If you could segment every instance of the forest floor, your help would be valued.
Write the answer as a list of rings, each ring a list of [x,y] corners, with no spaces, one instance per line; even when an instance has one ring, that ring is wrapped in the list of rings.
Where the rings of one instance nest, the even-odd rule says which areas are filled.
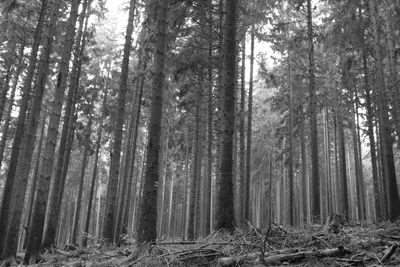
[[[121,247],[112,247],[104,248],[94,247],[86,249],[58,250],[51,254],[46,252],[43,256],[43,262],[34,266],[174,266],[316,266],[400,266],[400,248],[396,250],[400,240],[400,221],[395,223],[343,225],[332,220],[325,225],[313,225],[304,229],[286,228],[275,223],[263,230],[257,229],[251,226],[245,231],[237,230],[235,235],[219,232],[194,242],[187,242],[175,240],[165,240],[154,245],[138,258],[131,257],[134,245],[128,245]]]

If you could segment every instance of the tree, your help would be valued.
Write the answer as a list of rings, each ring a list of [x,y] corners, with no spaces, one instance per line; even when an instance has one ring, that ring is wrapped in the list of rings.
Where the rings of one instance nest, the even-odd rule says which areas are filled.
[[[237,0],[226,1],[226,12],[224,38],[223,74],[222,115],[222,133],[220,161],[218,168],[220,173],[219,182],[219,190],[217,198],[217,202],[216,225],[217,229],[224,229],[233,232],[235,224],[234,220],[233,197],[233,139],[235,116],[235,98],[236,76],[236,53],[237,49],[236,38],[237,12]],[[249,96],[252,93],[249,89]]]
[[[56,172],[50,182],[49,200],[46,212],[47,217],[45,221],[42,244],[42,248],[50,248],[54,245],[57,226],[59,218],[62,197],[64,192],[64,187],[66,175],[66,171],[62,171],[68,168],[69,162],[69,157],[72,146],[74,134],[74,126],[76,122],[76,117],[74,117],[75,107],[78,97],[79,86],[83,56],[86,44],[88,21],[90,13],[89,11],[92,1],[84,0],[83,7],[79,19],[79,28],[77,34],[74,51],[74,58],[72,66],[72,70],[70,76],[70,83],[68,89],[63,122],[63,126],[60,139],[56,164]]]
[[[312,219],[314,223],[320,222],[320,215],[319,174],[319,167],[318,144],[317,114],[317,102],[315,86],[315,73],[314,50],[314,40],[312,16],[312,11],[311,0],[307,0],[307,28],[309,51],[309,83],[310,115],[311,145],[311,153],[312,175]]]
[[[106,207],[105,206],[104,221],[102,235],[108,242],[112,242],[114,233],[115,211],[117,200],[117,189],[119,173],[121,145],[122,141],[124,119],[125,115],[125,102],[128,83],[129,58],[131,49],[133,26],[133,22],[136,3],[136,0],[131,0],[130,3],[128,19],[128,23],[126,31],[122,65],[121,70],[121,75],[119,87],[118,102],[118,111],[114,131],[114,140],[113,144],[109,179],[107,188]]]
[[[38,51],[41,43],[41,38],[48,5],[48,0],[42,0],[37,24],[33,38],[33,42],[29,59],[28,68],[23,87],[20,106],[16,129],[15,130],[12,148],[12,153],[10,159],[4,190],[2,197],[0,211],[0,251],[3,251],[5,232],[7,225],[8,212],[10,208],[11,196],[15,181],[15,175],[21,143],[22,141],[26,117],[26,113],[28,109],[28,104],[30,99],[30,95],[34,73],[36,69]]]
[[[387,199],[388,203],[387,203],[390,221],[395,221],[400,215],[400,211],[398,207],[400,206],[400,198],[397,183],[395,165],[393,153],[393,142],[391,134],[391,126],[389,120],[388,108],[387,106],[388,100],[384,77],[384,73],[382,60],[382,56],[380,51],[379,40],[378,27],[376,19],[376,4],[375,0],[369,0],[369,9],[373,32],[373,45],[374,47],[377,72],[377,78],[376,83],[377,91],[379,96],[377,105],[378,109],[379,129],[381,143],[382,155],[383,179],[385,179],[385,183],[388,195]]]
[[[48,196],[49,192],[51,173],[53,165],[55,149],[56,145],[61,114],[64,96],[64,92],[66,87],[69,70],[69,63],[73,46],[75,34],[75,26],[78,15],[78,9],[80,4],[80,0],[73,0],[71,5],[67,29],[65,36],[65,41],[64,48],[60,64],[60,69],[57,78],[57,82],[50,111],[49,127],[48,127],[42,162],[40,166],[37,184],[37,191],[33,207],[32,219],[28,238],[27,248],[24,259],[24,263],[28,263],[36,262],[40,252]]]
[[[157,25],[157,32],[154,59],[154,65],[151,102],[151,106],[148,137],[147,150],[147,154],[143,190],[143,194],[141,198],[140,211],[137,231],[138,239],[138,244],[141,245],[155,241],[157,237],[157,207],[153,204],[157,202],[157,184],[159,180],[159,167],[158,156],[160,148],[161,125],[163,93],[165,86],[165,67],[167,40],[168,14],[169,0],[159,0],[157,4],[157,12],[158,16]]]

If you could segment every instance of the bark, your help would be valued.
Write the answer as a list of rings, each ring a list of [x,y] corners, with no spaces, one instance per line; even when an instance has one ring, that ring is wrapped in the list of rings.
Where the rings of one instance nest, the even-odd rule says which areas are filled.
[[[121,241],[122,218],[124,211],[124,204],[129,187],[127,187],[129,176],[130,169],[132,164],[130,163],[133,161],[132,152],[132,142],[134,129],[135,115],[135,105],[133,102],[132,106],[132,110],[129,119],[128,131],[126,135],[126,145],[125,143],[126,150],[124,160],[124,166],[122,174],[120,177],[121,181],[121,187],[118,201],[117,206],[116,214],[117,214],[115,227],[114,238],[114,243],[119,245]]]
[[[349,219],[349,213],[348,192],[347,179],[346,156],[346,149],[344,133],[343,122],[343,118],[340,109],[337,114],[337,121],[336,119],[337,124],[338,140],[338,151],[339,169],[340,189],[341,195],[340,197],[342,205],[340,209],[346,221]]]
[[[22,63],[25,44],[21,44],[20,53],[19,55],[20,61],[14,75],[14,78],[12,88],[10,94],[5,116],[3,120],[4,122],[2,129],[2,134],[0,146],[0,168],[2,163],[4,155],[5,148],[6,146],[6,142],[8,138],[8,133],[10,125],[11,119],[11,115],[14,104],[14,101],[16,89],[18,84],[18,80],[23,69],[23,67]]]
[[[290,94],[289,120],[289,125],[288,129],[289,133],[289,146],[288,169],[288,173],[289,193],[288,191],[289,197],[289,223],[292,227],[294,224],[294,196],[293,179],[294,181],[293,162],[294,153],[293,144],[293,87],[291,73],[291,52],[289,49],[288,54],[288,81]]]
[[[130,208],[131,206],[134,207],[134,202],[131,201],[132,195],[136,198],[137,196],[136,192],[137,182],[137,176],[134,178],[133,174],[135,166],[136,151],[137,147],[137,143],[139,128],[143,94],[145,78],[145,74],[144,74],[147,69],[148,55],[147,51],[142,54],[143,60],[143,64],[138,64],[138,66],[141,66],[142,70],[138,85],[139,89],[139,93],[137,99],[137,108],[135,114],[136,118],[135,119],[135,126],[133,139],[132,146],[132,160],[130,174],[129,176],[131,177],[129,186],[130,190],[128,192],[125,203],[123,219],[123,233],[127,233],[129,221],[129,216],[133,211],[134,208]]]
[[[320,185],[319,176],[319,169],[318,146],[318,140],[317,117],[317,101],[315,85],[315,67],[314,52],[314,48],[313,37],[314,39],[312,20],[312,11],[311,0],[307,0],[307,30],[309,50],[309,85],[310,113],[310,128],[311,134],[310,138],[311,152],[311,157],[312,173],[311,177],[312,181],[312,208],[311,212],[312,216],[312,222],[316,223],[320,223],[320,206],[319,183]]]
[[[388,100],[384,78],[384,74],[381,51],[380,53],[378,27],[376,17],[376,0],[369,0],[369,9],[373,32],[373,45],[376,59],[377,75],[376,86],[377,84],[378,101],[377,105],[378,109],[379,125],[379,129],[382,147],[382,157],[384,180],[385,178],[388,197],[388,213],[390,221],[395,221],[400,215],[400,198],[397,183],[393,150],[393,142],[391,134],[391,126],[389,121],[388,108]]]
[[[117,199],[116,196],[119,174],[121,145],[123,132],[123,127],[125,115],[125,102],[128,84],[129,58],[131,49],[133,26],[133,22],[136,3],[136,0],[131,0],[130,5],[128,19],[128,23],[126,31],[122,66],[121,69],[121,77],[119,86],[118,101],[118,106],[116,122],[113,132],[114,140],[112,147],[111,166],[110,164],[109,178],[107,188],[106,204],[104,216],[103,230],[102,235],[106,242],[112,242],[114,233],[115,211]]]
[[[360,157],[358,147],[358,140],[356,126],[357,128],[354,118],[352,118],[352,126],[351,133],[352,131],[353,150],[355,166],[354,165],[355,171],[356,187],[357,193],[357,197],[358,219],[361,220],[365,220],[365,212],[364,191],[363,193],[364,188],[360,170],[361,170],[362,166],[359,165],[361,164]]]
[[[398,74],[396,70],[397,69],[396,62],[396,53],[394,47],[396,45],[393,34],[394,30],[391,21],[395,19],[391,15],[391,11],[389,7],[385,1],[385,16],[384,18],[386,26],[387,51],[389,59],[388,61],[389,65],[389,77],[388,81],[389,93],[391,97],[392,107],[392,119],[393,117],[395,131],[397,135],[397,146],[400,151],[400,93],[398,89]]]
[[[4,81],[0,79],[0,89],[1,93],[0,102],[0,121],[2,121],[3,114],[7,103],[7,95],[9,90],[9,86],[12,74],[12,72],[11,61],[6,68],[7,69]]]
[[[74,214],[74,218],[72,230],[71,244],[77,244],[76,239],[77,241],[78,234],[80,217],[81,213],[83,188],[86,168],[89,154],[90,146],[91,127],[92,127],[93,114],[94,96],[92,96],[92,102],[90,108],[89,120],[85,130],[85,146],[83,155],[80,175],[78,193],[76,205]]]
[[[27,248],[24,259],[25,263],[35,261],[39,254],[41,246],[44,223],[50,183],[51,174],[54,158],[55,147],[56,145],[59,125],[67,78],[69,71],[69,65],[75,34],[75,26],[77,19],[80,0],[73,0],[71,6],[67,29],[65,35],[63,54],[61,59],[59,72],[57,78],[57,82],[49,114],[50,118],[46,138],[42,162],[40,166],[37,184],[37,192],[35,198],[33,209],[32,218],[28,240]]]
[[[6,239],[5,243],[6,245],[3,250],[2,257],[5,258],[14,257],[17,249],[19,226],[23,211],[23,206],[25,198],[25,192],[29,176],[29,172],[36,138],[36,133],[41,111],[43,98],[48,75],[49,71],[50,57],[52,50],[53,37],[56,29],[55,25],[59,10],[59,4],[54,4],[50,21],[50,25],[48,29],[46,39],[42,49],[41,57],[33,94],[33,98],[27,121],[26,127],[18,160],[16,176],[16,183],[19,186],[15,188],[11,198],[14,200],[8,223]]]
[[[200,88],[196,88],[195,107],[195,119],[194,136],[193,157],[192,180],[190,184],[189,214],[188,229],[188,240],[194,240],[196,236],[197,225],[196,220],[196,209],[199,209],[196,195],[199,193],[198,188],[199,190],[200,177],[199,173],[200,157],[200,125],[200,109],[201,95]]]
[[[245,141],[246,143],[245,134],[245,106],[246,90],[245,86],[246,56],[245,46],[246,40],[246,34],[243,39],[242,48],[242,52],[241,59],[242,61],[240,77],[241,82],[240,101],[240,111],[239,132],[240,136],[239,145],[239,179],[240,183],[239,190],[239,195],[240,193],[239,200],[240,204],[238,217],[239,219],[238,225],[245,226],[244,217],[244,211],[247,207],[244,205],[246,200],[246,146]]]
[[[208,104],[207,109],[208,114],[207,135],[207,165],[205,185],[205,190],[204,188],[205,196],[204,202],[205,208],[205,234],[207,235],[211,233],[210,221],[211,219],[211,201],[212,195],[211,191],[212,189],[212,171],[213,157],[212,153],[213,139],[213,92],[213,72],[210,66],[208,69]],[[209,44],[209,49],[208,54],[211,59],[212,55],[212,41]]]
[[[138,223],[138,244],[142,244],[155,241],[157,237],[156,229],[157,223],[157,207],[153,204],[157,202],[157,184],[159,180],[159,169],[158,156],[160,147],[161,127],[163,92],[165,84],[165,69],[167,38],[167,24],[169,0],[158,0],[158,11],[157,32],[154,61],[153,81],[152,88],[151,106],[149,126],[149,135],[147,147],[147,152],[145,176],[143,188],[143,195],[141,199],[139,222]]]
[[[226,2],[226,16],[225,21],[224,44],[223,80],[224,82],[223,89],[222,124],[222,138],[219,170],[220,174],[219,187],[219,193],[217,197],[216,227],[218,230],[223,229],[233,232],[235,224],[234,220],[233,195],[233,139],[235,116],[235,97],[236,75],[236,52],[237,48],[236,41],[237,17],[237,1],[234,0]],[[252,93],[249,88],[250,97]],[[251,108],[248,112],[251,113]],[[251,123],[251,116],[249,120]]]
[[[79,29],[77,34],[74,52],[74,58],[65,107],[63,122],[63,126],[60,139],[56,164],[56,170],[53,178],[50,182],[50,186],[49,199],[46,214],[47,217],[45,222],[42,245],[43,248],[49,248],[55,245],[55,241],[56,231],[60,213],[60,207],[63,194],[66,175],[66,169],[68,168],[70,152],[72,147],[74,132],[75,131],[74,126],[77,119],[74,119],[75,109],[75,105],[78,95],[81,67],[83,54],[85,47],[88,22],[88,17],[91,1],[85,0],[79,20]],[[70,134],[71,138],[68,137]]]
[[[106,116],[105,115],[107,100],[107,88],[105,85],[103,96],[102,109],[102,113],[100,123],[97,134],[95,147],[94,162],[94,166],[91,179],[89,195],[88,200],[88,207],[87,209],[84,230],[84,234],[82,240],[82,247],[86,247],[87,245],[87,236],[89,232],[89,228],[91,215],[94,192],[95,187],[97,178],[98,166],[98,161],[100,152],[102,135],[103,129],[103,123]]]
[[[364,48],[362,52],[363,62],[364,85],[365,95],[366,116],[367,124],[367,132],[369,140],[370,146],[370,154],[372,170],[373,189],[374,199],[375,216],[377,221],[382,221],[382,209],[380,205],[380,199],[381,199],[380,195],[378,173],[377,160],[376,143],[374,133],[374,118],[372,105],[371,100],[369,81],[368,77],[369,73],[367,63],[367,56]]]
[[[245,193],[246,196],[244,204],[245,205],[244,210],[245,214],[244,215],[244,220],[249,222],[250,218],[250,198],[251,166],[251,149],[252,127],[252,116],[253,94],[253,83],[254,61],[254,40],[255,36],[254,27],[251,29],[250,52],[250,67],[249,86],[248,107],[247,130],[246,156],[246,162],[245,166],[246,170]]]
[[[304,129],[305,127],[305,119],[304,112],[302,107],[300,107],[301,109],[300,132],[300,139],[301,161],[301,174],[302,180],[301,185],[302,183],[302,201],[303,217],[303,221],[306,222],[308,221],[308,204],[307,183],[307,159],[306,142]]]
[[[31,92],[32,82],[36,67],[39,47],[41,43],[41,37],[44,26],[44,22],[48,5],[48,0],[42,0],[38,20],[33,38],[33,43],[31,49],[31,54],[29,60],[27,73],[24,81],[20,103],[20,108],[15,131],[9,165],[2,196],[0,211],[0,252],[3,251],[6,226],[11,200],[11,195],[14,187],[15,177],[20,148],[23,136],[25,127],[26,113],[28,109],[28,104],[31,98],[30,94]]]
[[[43,146],[44,134],[46,123],[46,115],[43,115],[41,126],[39,141],[37,150],[36,157],[35,165],[29,192],[28,201],[28,206],[26,210],[27,214],[26,213],[25,219],[24,226],[28,227],[30,224],[31,219],[33,202],[36,189],[36,184],[39,173],[40,162],[42,149]],[[26,228],[24,240],[22,246],[25,250],[29,230],[30,229]]]

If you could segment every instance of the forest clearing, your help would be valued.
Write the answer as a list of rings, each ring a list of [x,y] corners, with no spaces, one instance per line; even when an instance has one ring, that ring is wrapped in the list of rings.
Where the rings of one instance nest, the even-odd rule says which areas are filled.
[[[281,266],[400,266],[400,82],[400,2],[395,0],[50,0],[3,0],[0,6],[0,266]]]

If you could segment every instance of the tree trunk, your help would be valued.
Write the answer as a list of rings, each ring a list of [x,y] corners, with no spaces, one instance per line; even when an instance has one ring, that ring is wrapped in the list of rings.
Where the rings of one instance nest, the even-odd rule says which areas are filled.
[[[37,184],[37,191],[33,207],[32,220],[30,227],[30,232],[28,238],[27,248],[24,259],[25,263],[35,262],[39,255],[41,246],[44,223],[50,183],[51,173],[53,165],[55,148],[56,144],[64,94],[69,70],[69,65],[75,34],[75,26],[78,15],[78,11],[80,0],[73,0],[71,6],[67,29],[65,36],[64,48],[60,64],[59,73],[57,77],[57,81],[50,113],[49,127],[47,133],[42,162],[40,166]]]
[[[12,87],[10,94],[7,108],[4,120],[3,119],[4,122],[2,130],[2,134],[0,146],[0,168],[2,163],[4,155],[5,148],[8,135],[9,127],[10,126],[12,109],[14,105],[15,94],[18,83],[18,80],[23,69],[22,61],[24,56],[25,43],[23,43],[20,48],[19,55],[20,59],[14,75],[14,79]]]
[[[301,117],[300,122],[300,146],[301,154],[301,175],[302,183],[301,181],[302,187],[302,200],[303,218],[303,222],[306,223],[308,222],[308,203],[307,184],[307,160],[306,141],[304,129],[305,127],[305,118],[303,108],[304,107],[300,106]]]
[[[117,202],[116,194],[117,190],[119,173],[121,144],[123,132],[123,128],[125,113],[125,102],[128,84],[129,58],[131,49],[134,15],[136,4],[136,0],[131,0],[130,3],[128,23],[126,31],[125,40],[123,60],[121,70],[121,77],[119,87],[117,117],[113,133],[114,139],[112,147],[112,152],[107,191],[106,204],[104,216],[103,232],[102,236],[106,239],[106,242],[112,242],[114,232],[115,210]]]
[[[106,116],[105,111],[106,111],[107,97],[107,87],[105,86],[103,92],[102,113],[100,123],[97,134],[96,142],[95,144],[94,165],[90,184],[90,188],[88,200],[88,207],[87,209],[84,230],[84,234],[82,238],[82,247],[87,247],[87,236],[89,233],[89,229],[91,213],[95,187],[97,178],[98,166],[98,161],[100,152],[102,135],[103,129],[103,124]]]
[[[38,76],[35,84],[32,104],[29,113],[20,151],[16,170],[15,181],[18,187],[14,188],[11,198],[14,200],[12,208],[10,211],[5,241],[5,246],[3,250],[2,257],[7,261],[15,256],[18,244],[18,236],[20,221],[22,216],[25,197],[25,193],[28,180],[30,167],[35,143],[38,122],[39,122],[45,88],[45,86],[49,72],[50,56],[52,49],[53,38],[55,31],[55,24],[58,13],[58,6],[57,4],[53,6],[53,11],[51,17],[46,39],[44,44],[37,76]]]
[[[74,58],[68,91],[64,114],[63,125],[59,145],[55,171],[56,171],[50,185],[49,199],[46,214],[42,245],[43,248],[49,248],[54,246],[57,226],[60,214],[60,209],[62,198],[64,191],[64,186],[66,178],[66,172],[68,168],[70,155],[74,136],[76,117],[74,117],[75,111],[75,104],[78,98],[79,85],[83,54],[85,48],[88,23],[89,10],[91,2],[90,0],[85,2],[79,20],[79,26],[74,53]],[[85,24],[82,22],[86,18]]]
[[[3,191],[0,210],[0,252],[3,250],[8,214],[10,208],[11,198],[15,182],[15,176],[21,143],[23,136],[25,127],[26,113],[28,108],[28,104],[31,98],[31,94],[32,82],[36,67],[38,50],[41,43],[41,38],[48,5],[48,0],[42,0],[39,16],[33,39],[33,43],[31,49],[31,54],[29,60],[27,73],[24,82],[20,104],[20,108],[14,136],[10,161]]]
[[[393,153],[393,142],[391,134],[391,127],[388,115],[388,99],[385,85],[382,58],[379,45],[379,40],[378,27],[376,19],[376,11],[375,0],[369,0],[369,6],[370,18],[372,23],[373,33],[373,42],[376,60],[377,74],[377,84],[378,104],[377,102],[379,121],[379,127],[382,146],[382,153],[384,180],[385,178],[388,197],[388,213],[390,221],[395,221],[400,215],[400,198],[397,183],[394,158]]]
[[[340,192],[342,192],[340,197],[342,206],[340,210],[344,216],[346,221],[349,219],[349,215],[348,192],[347,178],[346,157],[346,149],[344,133],[343,122],[343,118],[340,109],[337,113],[337,118],[336,123],[337,121],[338,141],[338,153],[340,181]],[[339,103],[339,110],[341,106]]]
[[[122,218],[124,211],[124,203],[126,196],[128,188],[127,186],[128,182],[131,163],[133,161],[132,152],[132,142],[134,129],[135,115],[135,103],[132,103],[132,110],[129,117],[129,123],[127,129],[125,148],[126,148],[124,157],[123,164],[122,172],[120,176],[121,183],[121,187],[119,191],[116,212],[116,217],[114,233],[114,244],[120,245],[121,240]],[[133,97],[136,98],[136,96]]]
[[[208,55],[210,59],[209,63],[210,65],[208,68],[208,104],[207,109],[208,114],[207,135],[207,165],[205,187],[205,201],[205,235],[209,235],[211,232],[211,216],[212,180],[212,176],[213,154],[212,152],[213,142],[213,88],[214,86],[213,71],[211,63],[211,59],[213,55],[213,40],[209,40],[208,47]],[[210,19],[209,28],[209,34],[212,34],[213,29],[212,28],[211,21]]]
[[[384,18],[386,26],[387,48],[387,52],[389,59],[389,80],[388,78],[389,84],[389,94],[391,95],[392,109],[392,117],[394,122],[394,126],[397,136],[397,147],[400,151],[400,93],[398,89],[398,74],[396,70],[397,69],[396,54],[394,47],[396,45],[393,34],[394,30],[391,24],[391,21],[398,18],[393,18],[390,8],[386,2],[384,2],[385,15]]]
[[[239,212],[238,216],[239,220],[238,225],[242,227],[245,226],[244,210],[249,208],[245,206],[246,200],[246,153],[245,140],[246,142],[245,135],[245,106],[246,90],[245,86],[246,56],[246,45],[245,47],[246,39],[246,34],[243,39],[242,46],[242,52],[241,59],[242,61],[240,78],[241,82],[240,101],[240,113],[239,132],[240,136],[239,145],[239,179],[240,183],[239,190],[239,202],[241,203],[239,207]]]
[[[45,127],[46,125],[46,116],[44,113],[43,116],[42,120],[39,141],[36,155],[36,159],[31,183],[29,192],[28,201],[28,206],[26,209],[26,214],[24,222],[24,226],[28,227],[30,224],[33,204],[35,192],[36,190],[36,184],[39,173],[40,162],[43,144]],[[26,247],[27,240],[28,234],[28,228],[26,228],[24,236],[24,240],[22,243],[22,248],[25,249]]]
[[[310,129],[311,133],[310,142],[311,147],[312,183],[312,222],[316,223],[320,223],[320,206],[319,183],[320,185],[319,176],[319,169],[318,146],[318,139],[317,116],[317,101],[315,85],[315,71],[314,48],[313,37],[314,39],[312,20],[312,11],[311,0],[307,0],[307,28],[309,51],[309,87],[310,109]]]
[[[372,175],[374,198],[374,203],[375,217],[378,222],[382,220],[382,208],[380,205],[380,195],[378,175],[377,160],[376,149],[376,145],[374,133],[373,111],[372,107],[370,91],[368,75],[369,75],[367,63],[367,58],[366,51],[364,48],[362,52],[363,62],[364,82],[365,98],[366,114],[367,126],[367,130],[370,146],[370,154],[372,170]]]
[[[192,179],[190,185],[189,213],[188,240],[194,240],[196,236],[196,226],[198,226],[196,223],[196,209],[200,209],[197,205],[196,199],[196,195],[198,194],[198,186],[200,177],[199,172],[199,167],[200,161],[199,157],[200,151],[199,153],[200,147],[200,113],[201,91],[200,93],[201,88],[196,88],[195,105],[195,118],[194,137],[193,154],[193,158]]]
[[[233,232],[235,224],[234,220],[233,197],[233,177],[232,173],[233,169],[233,138],[235,119],[235,96],[236,74],[236,52],[237,48],[236,41],[237,17],[237,1],[234,0],[226,2],[225,30],[224,35],[224,51],[223,74],[224,84],[223,89],[222,124],[222,138],[219,170],[220,174],[219,189],[217,200],[216,227],[218,230],[223,229]],[[250,97],[252,92],[249,90]],[[251,123],[251,118],[248,119]],[[249,112],[251,115],[251,108]]]
[[[288,50],[288,74],[289,98],[290,103],[289,106],[289,125],[288,129],[289,133],[289,145],[288,168],[288,173],[289,193],[288,191],[289,197],[289,224],[294,227],[294,196],[293,179],[294,181],[293,162],[294,153],[293,144],[293,86],[292,82],[291,63],[291,52],[292,51]]]
[[[252,127],[252,116],[253,94],[253,83],[254,61],[254,47],[255,31],[254,27],[251,28],[250,43],[250,67],[249,86],[248,107],[247,130],[246,158],[246,162],[245,166],[246,170],[245,177],[246,175],[245,188],[245,192],[246,196],[244,204],[245,205],[244,210],[245,214],[244,215],[244,220],[249,222],[250,218],[250,194],[251,172],[251,149]]]
[[[149,127],[149,137],[147,147],[147,151],[146,168],[143,189],[143,195],[141,199],[139,222],[138,223],[138,244],[141,245],[148,242],[154,242],[157,237],[156,227],[157,225],[157,207],[153,204],[157,202],[157,184],[159,180],[159,166],[158,157],[160,145],[162,109],[163,94],[165,83],[165,66],[167,42],[167,23],[169,0],[158,0],[158,11],[157,32],[155,52],[152,90],[151,107]]]
[[[0,79],[0,90],[1,94],[0,101],[0,122],[2,121],[3,113],[5,109],[7,102],[7,96],[10,85],[10,82],[12,74],[12,68],[11,63],[8,63],[6,69],[7,69],[6,74],[4,80]]]
[[[143,94],[145,78],[145,72],[147,69],[148,58],[148,54],[147,50],[141,52],[141,56],[143,64],[142,65],[139,61],[138,65],[141,69],[140,77],[138,84],[139,89],[139,93],[137,97],[137,108],[135,111],[135,124],[133,140],[132,145],[132,164],[130,174],[131,179],[130,180],[130,185],[128,186],[129,190],[126,198],[124,211],[123,222],[124,226],[123,227],[123,233],[127,233],[128,226],[129,222],[129,214],[133,213],[134,207],[134,203],[136,202],[131,202],[132,194],[135,198],[137,197],[136,190],[138,180],[137,178],[133,179],[133,173],[135,166],[135,162],[137,146],[137,141],[139,129]],[[146,48],[142,49],[145,50]]]
[[[74,214],[74,218],[72,230],[71,244],[77,244],[76,239],[77,241],[78,234],[80,217],[81,213],[82,201],[83,188],[86,168],[89,154],[90,146],[90,138],[92,130],[91,129],[92,125],[93,115],[94,96],[92,96],[91,105],[89,109],[89,120],[85,130],[85,146],[83,155],[80,175],[78,193],[76,205]]]

